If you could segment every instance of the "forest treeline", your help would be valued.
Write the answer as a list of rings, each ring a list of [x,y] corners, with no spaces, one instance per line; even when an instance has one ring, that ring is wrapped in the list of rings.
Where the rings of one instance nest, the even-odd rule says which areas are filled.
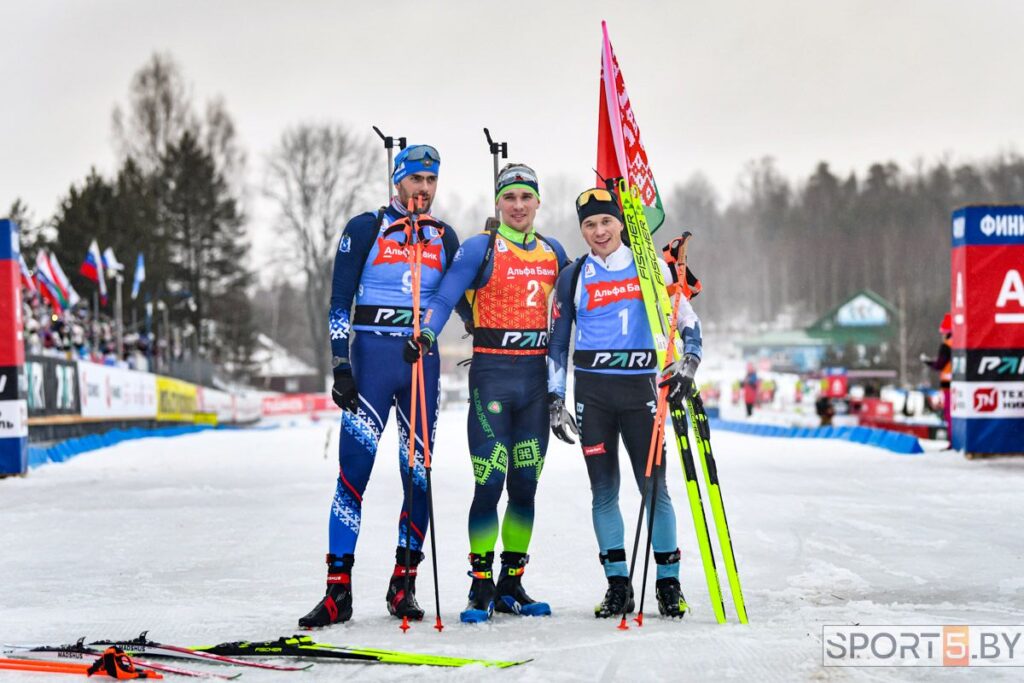
[[[278,144],[263,159],[261,184],[251,184],[247,159],[225,101],[216,98],[199,107],[180,68],[168,54],[152,56],[132,77],[127,104],[114,109],[112,127],[119,163],[109,178],[92,169],[71,184],[51,217],[40,220],[19,200],[8,214],[22,225],[22,245],[29,261],[39,247],[54,251],[79,289],[90,289],[76,272],[93,238],[131,265],[140,250],[146,254],[147,278],[137,307],[154,300],[165,302],[173,325],[188,329],[199,352],[244,373],[252,353],[256,329],[265,332],[326,375],[329,367],[326,316],[334,249],[344,223],[355,213],[380,205],[382,151],[374,138],[342,124],[297,124],[283,131]],[[736,195],[725,202],[700,173],[678,186],[661,189],[668,220],[654,238],[659,246],[684,229],[692,231],[691,264],[706,286],[696,305],[708,331],[746,332],[773,327],[803,327],[862,288],[869,288],[894,304],[905,303],[908,356],[935,350],[937,326],[949,303],[951,211],[966,204],[1021,202],[1024,197],[1024,158],[1014,152],[969,163],[936,162],[905,168],[884,160],[862,172],[838,176],[824,160],[806,178],[784,178],[770,157],[752,161],[741,172]],[[543,232],[562,239],[571,255],[583,252],[572,204],[577,190],[565,176],[544,179]],[[264,196],[274,208],[273,229],[280,239],[270,266],[255,263],[250,249],[253,225],[246,208],[253,192]],[[490,207],[465,206],[455,187],[443,187],[443,203],[460,215],[446,215],[465,239],[481,225]]]

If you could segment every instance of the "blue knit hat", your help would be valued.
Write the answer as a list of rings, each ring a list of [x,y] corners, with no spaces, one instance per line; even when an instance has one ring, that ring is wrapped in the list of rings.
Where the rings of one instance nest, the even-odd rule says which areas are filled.
[[[406,177],[413,174],[426,172],[438,174],[441,160],[438,151],[430,145],[421,144],[419,145],[411,145],[400,151],[395,160],[395,166],[392,176],[393,184],[397,184]]]

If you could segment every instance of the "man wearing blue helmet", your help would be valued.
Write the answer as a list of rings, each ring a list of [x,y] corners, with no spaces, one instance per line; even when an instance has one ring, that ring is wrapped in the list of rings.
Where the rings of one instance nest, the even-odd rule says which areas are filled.
[[[417,445],[413,471],[408,467],[409,420],[411,373],[401,357],[404,343],[412,334],[412,281],[405,245],[406,239],[424,239],[421,294],[423,305],[429,302],[460,245],[454,229],[441,222],[442,231],[429,226],[422,236],[387,229],[407,216],[410,201],[421,215],[429,213],[436,189],[441,157],[430,145],[412,145],[398,153],[392,178],[397,194],[388,206],[353,217],[344,228],[335,257],[329,323],[334,379],[332,398],[342,411],[337,488],[331,504],[326,595],[298,624],[308,629],[347,621],[352,615],[351,571],[361,523],[362,499],[375,458],[378,444],[393,404],[398,422],[403,491],[409,491],[408,477],[412,477],[412,512],[409,520],[405,499],[400,508],[396,562],[386,598],[388,611],[397,618],[423,619],[423,611],[415,600],[415,579],[428,519],[422,444]],[[428,434],[433,441],[439,394],[439,355],[435,350],[423,355]]]

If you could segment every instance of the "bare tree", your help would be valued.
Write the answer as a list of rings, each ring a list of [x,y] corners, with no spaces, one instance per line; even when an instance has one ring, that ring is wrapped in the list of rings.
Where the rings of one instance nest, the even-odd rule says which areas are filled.
[[[241,197],[245,196],[245,172],[247,159],[244,149],[240,146],[234,121],[227,109],[223,96],[218,96],[207,103],[205,111],[205,123],[202,136],[204,149],[213,157],[217,168],[235,195]]]
[[[286,130],[269,158],[265,190],[266,196],[275,202],[279,213],[277,221],[281,236],[281,259],[292,271],[302,274],[310,345],[319,374],[328,375],[330,368],[327,335],[327,323],[334,251],[345,221],[357,211],[369,208],[371,178],[374,166],[381,161],[371,150],[372,141],[339,125],[320,125],[302,124]]]
[[[131,82],[127,113],[116,105],[112,117],[113,131],[116,145],[123,157],[133,157],[147,174],[159,167],[163,156],[169,147],[177,143],[187,131],[199,138],[199,123],[194,111],[191,94],[178,65],[170,55],[156,53],[135,74]]]

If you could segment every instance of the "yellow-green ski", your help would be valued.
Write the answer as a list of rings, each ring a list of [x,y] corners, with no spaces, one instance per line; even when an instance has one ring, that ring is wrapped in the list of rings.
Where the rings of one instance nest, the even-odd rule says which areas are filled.
[[[672,422],[677,435],[676,439],[685,480],[687,494],[710,599],[717,623],[725,623],[726,619],[722,593],[708,528],[693,455],[689,442],[686,414],[681,410],[671,409]]]
[[[700,394],[694,394],[688,401],[689,413],[697,443],[698,451],[703,467],[713,517],[732,596],[740,623],[747,624],[748,620],[729,529],[719,484],[716,464],[711,447],[708,420]]]
[[[269,641],[239,641],[210,646],[193,647],[192,650],[235,657],[265,657],[347,661],[352,662],[423,666],[456,667],[475,665],[498,668],[506,668],[526,663],[530,660],[507,661],[466,658],[358,647],[347,647],[316,642],[308,636],[298,635]]]
[[[657,260],[657,255],[642,207],[635,195],[636,190],[624,178],[618,181],[617,189],[623,213],[623,217],[641,288],[641,293],[655,345],[659,371],[664,368],[668,345],[674,321],[669,320],[671,313],[671,306],[662,273]]]

